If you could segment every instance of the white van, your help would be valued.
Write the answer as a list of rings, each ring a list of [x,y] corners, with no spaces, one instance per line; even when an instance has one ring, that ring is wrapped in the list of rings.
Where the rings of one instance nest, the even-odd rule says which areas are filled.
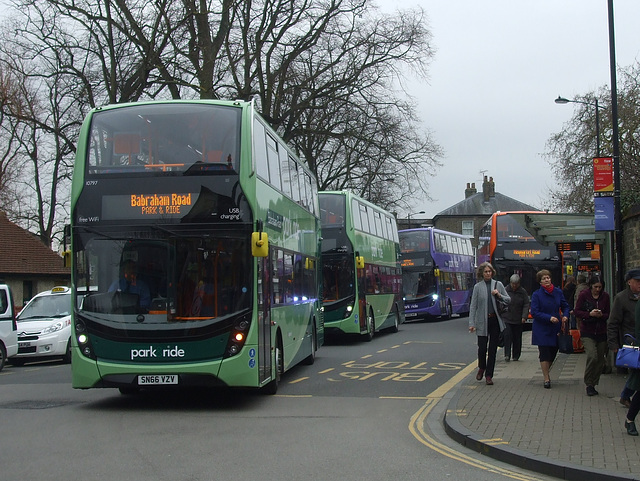
[[[16,318],[17,325],[19,333],[18,338],[18,354],[9,360],[12,365],[20,366],[33,358],[46,358],[55,357],[62,358],[66,363],[71,362],[71,313],[72,305],[70,288],[62,286],[37,294],[27,303]]]
[[[17,335],[17,326],[14,314],[14,308],[12,294],[9,286],[0,283],[0,371],[2,370],[8,357],[16,356],[18,350]]]

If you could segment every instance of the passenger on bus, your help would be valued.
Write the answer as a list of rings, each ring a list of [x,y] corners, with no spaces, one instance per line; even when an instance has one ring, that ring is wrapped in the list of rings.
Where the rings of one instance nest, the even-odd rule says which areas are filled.
[[[134,261],[128,260],[124,264],[122,268],[122,277],[112,283],[108,290],[110,292],[120,292],[138,295],[138,302],[139,306],[146,309],[150,307],[151,303],[151,297],[149,288],[145,282],[138,278],[137,266]]]

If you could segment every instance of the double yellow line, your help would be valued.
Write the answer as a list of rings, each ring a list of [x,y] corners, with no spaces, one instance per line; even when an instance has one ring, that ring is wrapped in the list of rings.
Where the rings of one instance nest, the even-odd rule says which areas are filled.
[[[487,462],[481,461],[453,449],[435,440],[424,428],[427,417],[438,403],[442,400],[445,395],[476,368],[475,362],[466,367],[448,381],[427,396],[427,402],[410,418],[409,430],[416,439],[429,448],[445,456],[479,469],[521,481],[540,481],[542,479],[495,466]]]

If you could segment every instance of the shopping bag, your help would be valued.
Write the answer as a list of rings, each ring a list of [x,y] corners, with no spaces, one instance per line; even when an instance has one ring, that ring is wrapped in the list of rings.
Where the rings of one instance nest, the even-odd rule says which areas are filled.
[[[618,351],[616,357],[615,363],[616,367],[620,367],[632,369],[640,369],[640,348],[635,346],[627,345],[623,345]]]
[[[562,331],[558,335],[558,348],[559,352],[569,354],[573,354],[573,335],[569,334]]]
[[[580,330],[576,329],[572,329],[569,331],[572,337],[573,343],[573,353],[581,353],[585,351],[584,346],[581,340]]]

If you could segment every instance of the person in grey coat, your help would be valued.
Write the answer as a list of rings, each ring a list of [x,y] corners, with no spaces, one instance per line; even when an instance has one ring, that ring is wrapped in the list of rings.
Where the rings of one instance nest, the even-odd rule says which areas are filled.
[[[502,283],[493,279],[496,272],[491,263],[485,262],[478,266],[476,273],[478,280],[474,287],[470,304],[469,321],[469,332],[476,332],[478,347],[478,371],[476,378],[479,382],[484,376],[487,385],[493,385],[493,376],[500,333],[506,328],[500,314],[501,307],[508,306],[511,300]]]
[[[513,274],[510,278],[510,284],[506,287],[506,291],[511,300],[507,310],[502,316],[505,323],[504,340],[504,351],[505,361],[509,362],[513,354],[513,361],[518,361],[521,355],[522,347],[522,337],[523,329],[529,314],[530,299],[527,292],[520,284],[521,280],[518,274]]]

